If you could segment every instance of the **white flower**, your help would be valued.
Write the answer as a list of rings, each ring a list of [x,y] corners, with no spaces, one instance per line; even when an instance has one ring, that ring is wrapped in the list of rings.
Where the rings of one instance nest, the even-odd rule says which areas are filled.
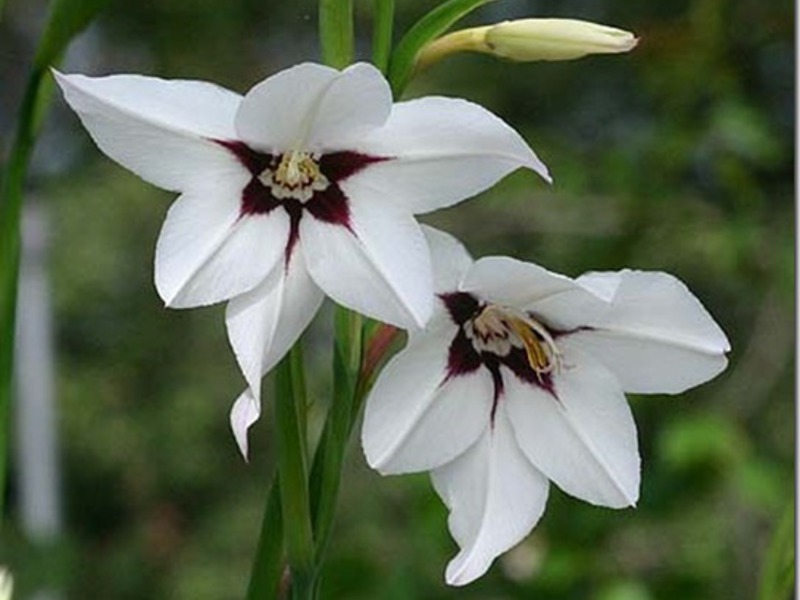
[[[155,283],[166,305],[182,309],[229,300],[226,315],[228,335],[249,387],[235,404],[230,419],[242,453],[247,453],[247,428],[260,416],[260,378],[286,353],[316,312],[325,294],[342,304],[376,319],[407,328],[425,325],[432,311],[433,295],[430,259],[424,236],[412,215],[448,206],[481,191],[518,167],[528,167],[549,180],[546,168],[515,131],[487,110],[463,100],[431,97],[393,104],[389,85],[377,69],[363,62],[341,71],[308,62],[281,72],[256,85],[244,97],[206,82],[170,81],[132,75],[97,78],[54,74],[66,97],[99,147],[114,160],[155,185],[182,193],[169,211],[156,247]]]
[[[450,509],[449,528],[461,551],[447,566],[446,581],[461,586],[483,575],[497,556],[515,545],[530,532],[544,511],[550,479],[567,493],[597,505],[619,508],[636,505],[640,479],[636,429],[624,393],[678,393],[712,378],[727,366],[728,339],[682,282],[665,273],[626,270],[614,273],[589,273],[574,280],[507,257],[487,257],[474,262],[460,244],[445,233],[429,230],[439,305],[425,331],[411,334],[407,347],[386,365],[368,400],[361,437],[368,464],[385,474],[431,470],[434,487]]]

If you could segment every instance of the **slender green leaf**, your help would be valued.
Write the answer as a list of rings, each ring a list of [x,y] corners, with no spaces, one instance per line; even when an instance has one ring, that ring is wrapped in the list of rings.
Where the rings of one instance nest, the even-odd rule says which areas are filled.
[[[342,68],[352,63],[354,55],[353,7],[352,0],[320,0],[319,7],[319,29],[322,59],[325,64],[337,68]]]
[[[389,79],[396,98],[400,96],[413,75],[416,58],[418,54],[425,45],[444,33],[459,20],[477,8],[495,0],[448,0],[422,17],[404,36],[396,47],[391,60],[389,71]]]
[[[56,61],[73,37],[83,30],[94,18],[99,11],[107,4],[110,0],[53,0],[50,9],[50,17],[45,28],[35,59],[35,65],[39,67],[46,67]]]
[[[372,52],[373,62],[385,75],[388,69],[391,51],[395,6],[394,0],[374,0],[374,7]]]
[[[283,572],[283,525],[279,483],[275,477],[268,493],[256,555],[253,565],[247,593],[247,600],[277,600],[280,596],[280,588]]]
[[[794,597],[795,569],[795,501],[791,497],[791,501],[787,503],[785,511],[777,527],[767,552],[762,573],[758,600],[789,600]]]
[[[51,84],[45,85],[48,66],[60,56],[73,36],[83,29],[108,0],[55,0],[51,6],[49,15],[28,80],[19,113],[6,168],[0,190],[0,515],[2,515],[9,441],[11,388],[20,246],[20,219],[25,179],[37,132],[43,119],[52,89]]]

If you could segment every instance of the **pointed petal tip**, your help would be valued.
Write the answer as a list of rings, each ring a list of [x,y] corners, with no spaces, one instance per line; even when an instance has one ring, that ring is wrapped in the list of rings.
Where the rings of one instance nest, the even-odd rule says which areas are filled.
[[[260,418],[260,399],[254,396],[249,388],[248,388],[237,398],[231,410],[229,420],[232,432],[240,452],[245,462],[249,462],[249,454],[248,431],[251,426]]]
[[[237,426],[233,421],[233,414],[231,417],[231,425],[236,443],[240,453],[245,463],[249,463],[249,447],[247,435],[247,429],[241,430]]]
[[[463,587],[473,582],[485,574],[488,570],[493,562],[491,559],[483,568],[476,567],[470,556],[462,557],[463,551],[448,563],[445,572],[445,580],[448,585],[455,587]]]
[[[554,181],[548,167],[531,151],[531,155],[524,165],[525,166],[536,173],[549,184],[552,185]]]

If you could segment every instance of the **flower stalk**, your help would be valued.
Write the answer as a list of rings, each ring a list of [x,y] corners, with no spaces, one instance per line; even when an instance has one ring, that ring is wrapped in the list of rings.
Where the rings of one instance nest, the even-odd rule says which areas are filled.
[[[314,533],[317,544],[315,558],[318,569],[323,561],[333,524],[345,452],[356,415],[352,408],[355,402],[357,378],[362,358],[361,327],[361,317],[356,313],[337,306],[335,318],[335,334],[333,363],[334,385],[332,402],[314,462],[311,481]]]
[[[388,69],[390,60],[392,39],[394,15],[394,0],[375,0],[374,5],[372,55],[373,63],[380,69],[382,73],[386,74]]]
[[[352,63],[354,58],[353,8],[352,0],[320,0],[319,7],[319,29],[322,59],[326,65],[341,69]]]
[[[302,359],[301,348],[299,342],[278,365],[275,376],[276,396],[273,403],[275,415],[278,452],[278,474],[284,536],[287,558],[291,573],[292,597],[296,600],[313,598],[314,572],[314,543],[311,524],[308,484],[308,470],[306,454],[306,432],[302,425],[305,421],[305,401],[301,379]]]

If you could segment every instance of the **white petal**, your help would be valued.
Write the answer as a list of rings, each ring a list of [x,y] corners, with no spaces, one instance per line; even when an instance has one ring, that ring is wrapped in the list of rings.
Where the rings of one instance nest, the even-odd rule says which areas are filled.
[[[135,75],[118,75],[98,78],[53,73],[68,103],[76,112],[98,146],[111,158],[149,182],[169,190],[183,190],[201,185],[197,181],[234,175],[245,171],[232,154],[210,139],[235,139],[234,116],[242,99],[239,95],[207,82],[178,80],[171,81]]]
[[[324,296],[308,274],[300,246],[295,246],[288,269],[283,260],[279,261],[265,280],[250,292],[233,298],[228,304],[226,310],[226,323],[230,342],[253,396],[259,399],[261,378],[284,356],[309,324],[322,302]]]
[[[430,317],[433,307],[433,286],[429,251],[420,227],[410,215],[389,205],[381,205],[380,199],[374,198],[358,201],[350,198],[352,232],[342,225],[325,223],[308,216],[302,219],[300,226],[300,240],[303,245],[309,272],[318,285],[335,301],[365,315],[405,329],[423,327]]]
[[[429,226],[423,225],[422,229],[430,249],[434,280],[434,288],[437,293],[443,293],[456,291],[465,275],[473,264],[473,260],[464,246],[452,235]]]
[[[202,192],[184,193],[171,207],[164,223],[156,246],[155,279],[158,292],[168,307],[181,308],[212,304],[251,290],[265,278],[284,253],[289,231],[289,217],[280,207],[266,215],[240,216],[240,200],[241,188],[235,193],[231,190],[210,188]]]
[[[588,320],[608,310],[608,304],[595,294],[566,276],[551,272],[537,265],[506,257],[486,257],[478,260],[466,275],[461,286],[462,291],[473,293],[486,300],[513,308],[529,311],[545,321],[551,327],[558,329],[572,329],[587,324]]]
[[[313,150],[344,150],[368,133],[386,122],[392,107],[392,93],[388,83],[379,70],[369,63],[357,63],[342,71],[320,99],[316,108],[316,112],[304,146]]]
[[[532,463],[563,490],[572,495],[594,504],[618,508],[635,505],[639,491],[639,458],[635,425],[627,402],[615,377],[587,354],[565,351],[561,373],[553,377],[557,398],[535,385],[522,382],[508,371],[504,371],[505,396],[512,425],[520,446]]]
[[[447,566],[446,580],[449,585],[466,585],[484,574],[497,556],[514,546],[530,533],[544,512],[549,488],[547,478],[529,463],[517,444],[504,407],[499,405],[493,426],[487,426],[478,442],[459,458],[431,473],[436,490],[450,509],[449,528],[461,551]]]
[[[273,75],[255,86],[245,95],[235,119],[235,123],[238,136],[252,146],[268,152],[296,150],[308,131],[318,99],[337,77],[338,71],[332,68],[312,63],[302,63]]]
[[[570,341],[590,351],[610,369],[614,372],[626,391],[638,393],[678,393],[711,379],[727,366],[725,354],[731,348],[725,335],[699,301],[681,281],[667,273],[624,270],[618,273],[591,273],[578,278],[579,283],[596,290],[604,287],[610,295],[611,309],[598,318],[586,322],[595,329],[581,331],[569,336]]]
[[[304,63],[278,73],[252,88],[245,97],[236,119],[236,127],[240,137],[255,147],[272,152],[294,150],[318,151],[344,148],[346,144],[385,122],[391,108],[391,93],[388,84],[377,69],[364,63],[353,65],[341,72],[318,64]]]
[[[438,97],[428,97],[395,104],[387,123],[358,143],[355,149],[368,155],[389,157],[393,159],[372,165],[353,176],[363,188],[380,197],[385,196],[395,199],[412,213],[424,213],[451,205],[485,190],[507,174],[521,167],[532,169],[550,182],[547,169],[519,135],[503,121],[482,107],[464,100]]]
[[[455,326],[438,327],[435,334],[421,335],[390,361],[380,375],[368,399],[362,432],[362,443],[368,463],[383,474],[395,474],[428,470],[446,463],[462,453],[473,444],[489,422],[494,390],[490,373],[482,367],[472,374],[446,378],[449,344],[456,332]]]
[[[246,389],[235,401],[230,414],[230,424],[237,444],[244,459],[248,460],[248,429],[260,418],[261,408],[260,399],[254,396],[250,389]]]

